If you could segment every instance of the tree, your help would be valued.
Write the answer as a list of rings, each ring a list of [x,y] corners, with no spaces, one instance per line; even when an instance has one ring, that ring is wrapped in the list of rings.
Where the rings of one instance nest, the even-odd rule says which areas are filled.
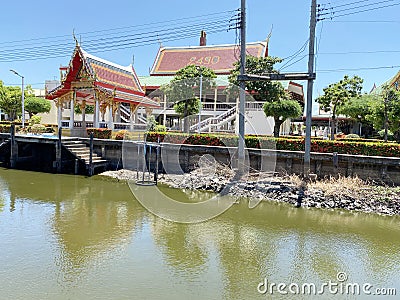
[[[377,101],[377,95],[371,94],[364,94],[357,97],[352,98],[341,107],[338,109],[338,113],[345,115],[352,118],[352,119],[360,121],[362,123],[370,123],[368,117],[372,112],[372,107],[373,103]]]
[[[270,116],[274,118],[274,137],[279,137],[280,127],[285,120],[289,118],[295,118],[301,116],[303,111],[300,105],[297,101],[290,99],[281,99],[277,101],[267,102],[264,103],[263,108],[264,112],[267,117]]]
[[[32,118],[33,115],[40,113],[46,113],[50,112],[51,106],[50,101],[42,98],[31,96],[29,96],[29,97],[25,99],[25,110],[29,113],[29,117]]]
[[[18,117],[17,116],[22,114],[22,105],[21,100],[22,96],[20,87],[5,86],[4,87],[2,81],[0,84],[0,109],[8,115],[8,119],[10,120],[14,120]]]
[[[297,101],[290,99],[290,94],[286,92],[280,82],[272,81],[248,81],[245,85],[245,90],[254,97],[257,101],[265,101],[263,108],[266,115],[273,117],[275,122],[274,127],[274,136],[277,137],[279,136],[280,127],[287,118],[292,118],[300,116],[302,113],[302,109],[300,105]],[[274,64],[282,62],[283,60],[277,57],[262,57],[246,56],[246,72],[250,74],[261,75],[267,73],[278,73],[274,68]],[[237,77],[240,71],[240,63],[237,62],[234,69],[229,77],[230,85],[227,89],[227,92],[237,97],[239,90]]]
[[[94,105],[86,105],[85,108],[85,114],[93,114],[94,112]],[[78,114],[82,114],[82,112],[81,108],[79,104],[76,104],[74,108],[74,112]]]
[[[189,65],[179,70],[169,84],[161,87],[162,90],[167,96],[168,101],[174,103],[174,109],[184,121],[184,131],[189,133],[189,126],[188,117],[199,112],[200,106],[200,100],[194,95],[199,91],[200,81],[200,75],[202,75],[202,84],[203,94],[215,86],[215,81],[213,80],[216,76],[213,70],[202,66]]]
[[[284,96],[284,90],[282,86],[279,82],[269,81],[247,81],[245,85],[245,90],[253,96],[255,100],[264,101],[274,101],[279,99]],[[246,71],[248,74],[261,75],[267,73],[277,73],[277,71],[273,69],[274,64],[282,62],[283,60],[277,57],[262,57],[246,56]],[[228,80],[232,84],[227,88],[227,92],[234,96],[238,96],[239,92],[239,84],[237,77],[240,72],[240,62],[236,62],[233,70],[229,76]]]
[[[362,95],[351,99],[341,107],[338,109],[338,113],[345,115],[351,118],[355,121],[360,122],[360,135],[361,133],[361,125],[365,126],[364,127],[372,129],[373,125],[373,122],[371,122],[371,116],[373,112],[372,109],[376,101],[378,101],[378,96],[374,94],[364,94]],[[367,130],[363,130],[365,137],[370,129],[365,129]]]
[[[397,140],[400,140],[400,92],[392,87],[386,85],[382,87],[380,92],[374,95],[375,101],[371,102],[370,109],[371,113],[367,116],[367,120],[371,122],[376,130],[384,129],[384,140],[387,141],[388,133],[389,131],[393,132]]]
[[[359,97],[361,95],[362,85],[363,79],[357,76],[353,76],[351,79],[348,75],[345,75],[343,79],[336,83],[331,84],[327,87],[323,89],[324,94],[316,99],[316,102],[319,103],[322,109],[327,112],[332,111],[331,133],[331,139],[335,139],[334,138],[336,123],[336,118],[338,111],[342,107],[353,98]]]

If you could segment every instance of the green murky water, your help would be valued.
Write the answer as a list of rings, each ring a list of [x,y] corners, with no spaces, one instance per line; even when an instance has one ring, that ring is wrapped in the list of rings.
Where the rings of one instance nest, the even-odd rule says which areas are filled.
[[[262,203],[254,209],[249,209],[246,203],[236,204],[222,215],[210,221],[192,225],[177,224],[162,220],[148,212],[134,199],[127,185],[68,175],[56,175],[0,169],[0,299],[248,299],[311,298],[304,295],[281,296],[278,292],[261,294],[257,290],[258,284],[267,278],[269,283],[314,283],[319,285],[330,280],[336,282],[337,272],[346,272],[349,283],[370,283],[375,288],[397,288],[397,296],[388,297],[395,300],[400,294],[400,218],[316,210],[296,209],[284,204]],[[356,296],[339,294],[326,293],[318,299],[365,299],[365,295]]]

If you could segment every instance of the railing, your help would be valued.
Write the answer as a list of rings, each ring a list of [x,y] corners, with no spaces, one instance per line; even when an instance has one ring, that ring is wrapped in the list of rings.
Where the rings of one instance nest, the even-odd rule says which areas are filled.
[[[142,116],[138,115],[137,117],[137,121],[139,121],[144,124],[147,124],[147,119]]]
[[[119,123],[113,122],[113,130],[131,130],[131,124],[129,123]],[[147,125],[142,123],[134,123],[133,125],[133,129],[134,131],[138,130],[141,131],[146,130]],[[82,123],[82,121],[74,121],[74,128],[83,128]],[[108,122],[99,122],[99,128],[108,128]],[[61,124],[63,128],[69,128],[70,122],[68,121],[62,121]],[[94,124],[90,121],[91,122],[86,122],[86,128],[93,128]]]
[[[127,107],[121,104],[119,107],[120,107],[120,116],[123,121],[128,122],[130,121],[130,114],[131,116],[130,108]]]
[[[257,101],[259,102],[246,102],[245,108],[246,110],[255,111],[261,111],[263,110],[263,106],[264,102],[263,102]]]
[[[208,103],[202,103],[202,110],[207,111],[215,111],[213,110],[219,111],[223,111],[228,110],[235,106],[237,104],[235,103],[227,103],[229,102],[223,103],[219,102],[215,103],[206,102]]]
[[[202,110],[207,111],[215,111],[213,110],[220,111],[224,111],[232,109],[236,104],[237,103],[227,102],[222,102],[212,103],[208,102],[202,104]],[[260,101],[247,101],[245,105],[245,109],[247,110],[254,111],[261,111],[263,106],[264,102]]]
[[[199,128],[199,124],[200,126],[200,131],[203,131],[207,129],[207,128],[211,129],[211,127],[217,128],[219,126],[224,125],[221,123],[225,123],[234,118],[236,113],[236,107],[233,107],[227,111],[216,117],[211,117],[204,120],[199,123],[192,125],[189,129],[193,131]]]

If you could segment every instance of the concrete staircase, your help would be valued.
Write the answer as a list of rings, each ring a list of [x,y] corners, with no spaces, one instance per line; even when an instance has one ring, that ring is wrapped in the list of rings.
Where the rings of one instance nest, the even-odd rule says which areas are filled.
[[[236,106],[215,117],[211,117],[206,119],[201,122],[200,123],[200,132],[209,132],[218,131],[219,128],[231,121],[235,119],[236,119],[236,115],[237,111]],[[198,122],[197,124],[193,125],[190,127],[190,131],[194,131],[198,130],[199,124]]]
[[[83,142],[78,139],[69,139],[62,142],[63,146],[72,154],[86,165],[86,168],[89,168],[90,152],[90,147],[88,146]],[[94,168],[107,165],[108,161],[97,155],[97,154],[93,152],[92,156],[92,160],[93,168]]]

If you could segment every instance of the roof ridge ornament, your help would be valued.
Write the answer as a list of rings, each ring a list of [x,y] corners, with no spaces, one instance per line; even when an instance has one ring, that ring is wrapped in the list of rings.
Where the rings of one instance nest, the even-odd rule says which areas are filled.
[[[79,43],[75,35],[75,29],[73,29],[73,33],[72,33],[74,41],[75,39],[76,46],[79,46]]]

